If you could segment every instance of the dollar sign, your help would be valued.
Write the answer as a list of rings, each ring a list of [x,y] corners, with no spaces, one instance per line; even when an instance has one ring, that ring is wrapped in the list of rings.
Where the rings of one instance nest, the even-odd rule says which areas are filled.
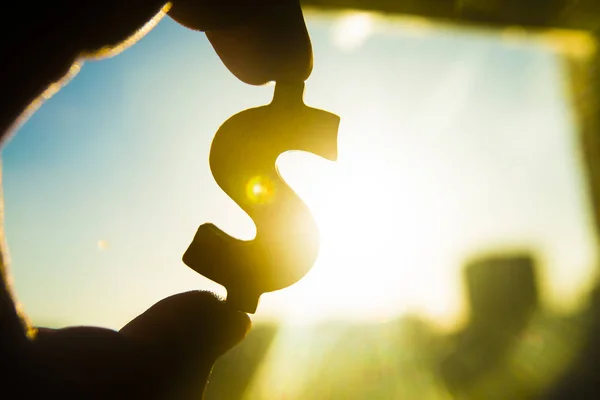
[[[337,135],[340,120],[338,116],[328,112],[306,106],[303,102],[304,82],[294,83],[276,83],[273,100],[269,105],[243,111],[228,119],[216,133],[211,146],[209,160],[211,170],[216,181],[223,191],[237,203],[254,221],[257,233],[254,240],[244,241],[232,237],[210,223],[201,225],[183,257],[184,263],[200,274],[224,286],[227,290],[227,302],[239,310],[251,313],[256,311],[261,294],[285,288],[300,280],[310,269],[316,260],[319,249],[319,231],[308,208],[278,174],[276,163],[278,156],[289,150],[300,150],[310,152],[332,161],[337,160]]]

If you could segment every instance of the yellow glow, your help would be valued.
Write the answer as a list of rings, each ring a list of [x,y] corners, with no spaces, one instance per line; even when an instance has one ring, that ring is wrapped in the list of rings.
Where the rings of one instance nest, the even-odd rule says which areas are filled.
[[[299,162],[290,155],[280,160],[279,166],[284,178],[299,194],[310,208],[320,229],[321,245],[319,257],[312,270],[297,284],[278,292],[262,295],[261,308],[283,313],[287,320],[302,324],[333,318],[352,318],[382,321],[392,319],[405,312],[421,312],[433,318],[441,325],[453,325],[462,321],[462,295],[460,285],[460,260],[454,266],[448,254],[439,254],[436,261],[424,266],[419,255],[431,253],[426,242],[412,236],[424,225],[431,225],[426,207],[401,194],[402,186],[393,187],[397,181],[405,178],[417,181],[422,178],[418,171],[405,171],[406,176],[389,167],[375,155],[366,157],[360,143],[355,146],[345,146],[343,153],[349,157],[334,163],[319,159],[314,163]],[[396,204],[395,198],[405,198],[404,204]]]
[[[333,29],[332,36],[333,43],[340,49],[348,51],[354,50],[361,46],[366,41],[373,31],[374,20],[372,15],[368,13],[353,12],[341,17]]]
[[[263,204],[268,202],[272,200],[275,190],[273,182],[269,178],[262,176],[258,176],[251,179],[248,183],[246,189],[246,193],[249,199],[254,203]]]
[[[541,33],[534,33],[521,27],[508,27],[502,30],[501,35],[505,43],[510,43],[516,45],[529,45],[536,44],[563,55],[578,59],[587,59],[595,54],[597,50],[597,46],[595,38],[586,32],[573,31],[554,29],[545,30]]]

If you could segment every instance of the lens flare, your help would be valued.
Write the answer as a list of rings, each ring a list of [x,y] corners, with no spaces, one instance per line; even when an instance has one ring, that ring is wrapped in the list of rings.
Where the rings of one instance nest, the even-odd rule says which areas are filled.
[[[246,194],[251,201],[258,204],[266,204],[272,200],[275,192],[275,188],[273,182],[269,178],[262,176],[258,176],[253,178],[247,183],[246,188]]]

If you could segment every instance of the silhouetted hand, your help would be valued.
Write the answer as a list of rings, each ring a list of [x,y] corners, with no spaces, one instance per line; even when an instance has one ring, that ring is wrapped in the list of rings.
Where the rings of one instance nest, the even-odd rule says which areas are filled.
[[[174,295],[158,303],[117,332],[107,329],[92,327],[72,327],[58,330],[40,329],[30,346],[26,373],[21,374],[19,387],[28,387],[25,398],[96,399],[200,399],[202,395],[213,365],[217,358],[243,339],[250,326],[250,319],[246,314],[228,309],[227,305],[210,293],[197,291]]]
[[[14,1],[3,10],[4,22],[0,28],[0,132],[2,139],[34,110],[31,104],[55,82],[63,82],[74,62],[82,58],[99,58],[115,54],[140,38],[151,20],[156,22],[166,11],[174,19],[188,28],[205,32],[227,68],[244,82],[257,85],[272,81],[304,81],[312,70],[312,52],[298,0],[176,0],[166,5],[164,0],[75,0],[29,1]],[[3,262],[0,266],[0,398],[153,399],[201,398],[214,361],[244,337],[251,324],[248,316],[230,309],[212,294],[203,292],[184,293],[165,299],[131,322],[118,332],[102,328],[78,327],[55,330],[43,329],[28,331],[19,317],[7,287]]]

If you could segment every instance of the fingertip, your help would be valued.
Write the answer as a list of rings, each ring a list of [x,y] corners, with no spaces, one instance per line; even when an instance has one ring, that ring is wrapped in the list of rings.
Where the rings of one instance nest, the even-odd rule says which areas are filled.
[[[303,25],[300,29],[282,29],[279,35],[265,24],[255,23],[234,28],[211,31],[207,31],[206,34],[216,53],[230,72],[243,82],[252,85],[262,85],[272,81],[306,81],[311,74],[313,66],[312,49],[308,33]]]
[[[157,303],[121,329],[121,333],[133,338],[154,343],[169,343],[169,346],[181,347],[182,351],[193,353],[193,348],[212,354],[220,355],[244,339],[251,326],[251,321],[248,315],[233,309],[214,293],[206,291],[191,291],[174,295],[164,299]]]
[[[218,55],[230,71],[243,82],[254,85],[258,85],[273,81],[305,81],[310,75],[313,63],[312,48],[309,36],[299,2],[295,0],[286,0],[265,8],[264,12],[255,16],[244,24],[227,29],[215,30],[210,30],[206,32],[208,38]]]
[[[250,316],[245,313],[232,308],[230,305],[213,293],[207,292],[198,292],[199,297],[209,298],[214,309],[208,320],[209,324],[195,339],[203,342],[203,346],[207,352],[215,354],[217,357],[223,354],[243,340],[251,329],[252,323]]]
[[[226,346],[225,352],[242,341],[248,334],[251,329],[252,323],[250,316],[248,314],[238,311],[233,311],[232,321],[230,327],[227,331],[232,333],[231,340]]]
[[[169,14],[175,21],[188,28],[205,32],[214,49],[227,68],[240,80],[250,85],[260,85],[273,81],[305,81],[311,74],[313,65],[312,48],[299,0],[257,1],[251,2],[232,0],[217,2],[198,2],[194,0],[179,0],[174,2]]]

